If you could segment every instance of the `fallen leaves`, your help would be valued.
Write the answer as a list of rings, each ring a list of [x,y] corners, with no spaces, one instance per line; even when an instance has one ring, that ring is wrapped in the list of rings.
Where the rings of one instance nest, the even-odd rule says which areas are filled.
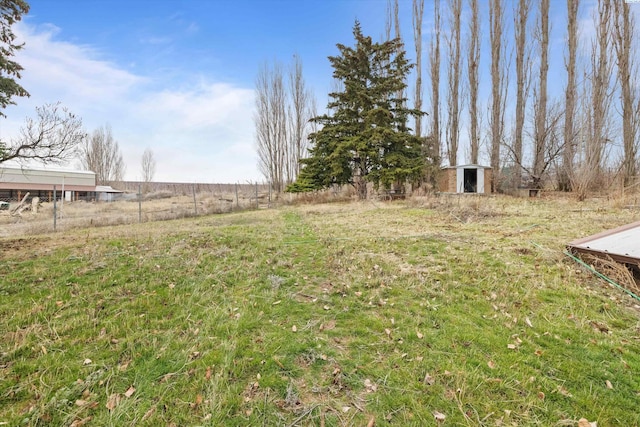
[[[136,390],[132,385],[124,394],[124,396],[128,398],[132,396],[135,392]]]
[[[424,378],[423,380],[423,384],[428,385],[430,386],[434,384],[434,378],[428,373],[426,373]]]
[[[106,408],[110,411],[114,410],[117,407],[121,400],[121,395],[117,393],[112,393],[109,397],[106,403]]]
[[[136,391],[135,387],[131,386],[122,394],[118,393],[112,393],[107,400],[105,405],[108,410],[112,411],[119,405],[123,398],[123,396],[126,398],[130,398]],[[78,404],[78,401],[75,403]]]
[[[445,421],[446,417],[446,415],[438,411],[434,411],[433,414],[433,415],[435,419],[438,423],[443,422]]]
[[[144,421],[153,415],[156,410],[156,406],[151,406],[153,407],[149,408],[143,416],[142,419],[142,421]]]
[[[81,427],[87,424],[92,418],[93,417],[89,416],[82,419],[77,419],[72,422],[69,426],[72,427]]]
[[[560,385],[558,385],[556,390],[562,395],[566,397],[572,397],[572,394],[564,387]]]
[[[377,384],[369,379],[365,379],[364,382],[365,389],[367,393],[372,393],[377,391]]]
[[[330,330],[335,329],[336,325],[336,321],[334,320],[330,320],[326,323],[324,323],[320,325],[320,331]]]

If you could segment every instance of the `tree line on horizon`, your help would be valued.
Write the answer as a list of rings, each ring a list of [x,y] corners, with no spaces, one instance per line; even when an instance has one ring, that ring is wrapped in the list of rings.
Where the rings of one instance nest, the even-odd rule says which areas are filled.
[[[355,57],[366,57],[373,45],[393,44],[386,65],[406,53],[401,34],[398,0],[388,0],[383,42],[366,44],[358,23],[354,28],[355,48],[337,44],[340,55],[328,58],[334,68],[334,90],[329,95],[328,114],[310,117],[303,132],[294,137],[288,124],[292,109],[284,84],[269,80],[278,74],[276,69],[262,68],[256,83],[256,138],[262,173],[275,190],[309,191],[335,184],[350,184],[357,188],[362,180],[390,189],[404,179],[416,184],[433,183],[433,176],[441,164],[458,165],[461,151],[466,152],[466,161],[475,164],[487,160],[494,171],[492,189],[504,191],[522,186],[574,191],[582,200],[588,192],[605,188],[615,177],[626,186],[634,186],[638,171],[638,129],[640,122],[640,95],[638,91],[637,34],[630,3],[613,0],[598,0],[589,11],[584,0],[566,0],[562,5],[566,10],[562,70],[550,68],[551,25],[549,0],[433,0],[429,27],[424,27],[425,0],[412,0],[411,23],[415,62],[397,76],[403,87],[382,93],[374,83],[358,93],[352,83],[362,77],[360,65],[382,70],[373,60],[335,68],[350,48]],[[398,153],[381,146],[407,131],[419,139],[422,172],[400,175],[398,162],[384,162],[387,156],[398,158]],[[370,103],[372,116],[359,118],[365,124],[359,128],[335,130],[336,120],[364,112],[365,106],[347,98],[352,96]],[[401,69],[397,66],[378,75],[370,74],[370,84]],[[423,95],[427,82],[430,106],[425,109]],[[481,70],[490,72],[487,84],[481,85]],[[580,34],[586,22],[593,26],[590,34]],[[283,119],[272,122],[267,121],[266,111]],[[406,135],[401,138],[405,148],[413,145]],[[414,146],[402,161],[413,157]],[[485,104],[480,101],[485,91],[488,95]],[[559,80],[563,80],[562,91],[557,90]],[[307,151],[293,149],[307,145]],[[397,179],[379,178],[389,174]],[[307,139],[297,143],[300,134]]]

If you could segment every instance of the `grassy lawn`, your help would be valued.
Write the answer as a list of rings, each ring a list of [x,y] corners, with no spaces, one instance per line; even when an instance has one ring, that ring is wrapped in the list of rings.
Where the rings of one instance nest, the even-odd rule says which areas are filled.
[[[561,253],[567,241],[638,219],[639,212],[621,209],[606,201],[580,204],[566,200],[528,200],[494,197],[379,203],[311,205],[107,228],[95,228],[0,241],[0,425],[174,426],[213,425],[237,426],[500,425],[577,426],[581,417],[604,426],[640,426],[640,302],[598,280]]]

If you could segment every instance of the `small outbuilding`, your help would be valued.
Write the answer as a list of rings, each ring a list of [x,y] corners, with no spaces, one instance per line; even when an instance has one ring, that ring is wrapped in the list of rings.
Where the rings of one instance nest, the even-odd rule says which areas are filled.
[[[482,194],[491,192],[492,169],[490,167],[473,164],[464,165],[450,166],[442,168],[442,172],[438,184],[438,191],[448,193],[473,193]]]
[[[95,192],[96,194],[96,200],[110,202],[115,201],[121,199],[124,192],[119,190],[114,189],[110,186],[96,186]]]

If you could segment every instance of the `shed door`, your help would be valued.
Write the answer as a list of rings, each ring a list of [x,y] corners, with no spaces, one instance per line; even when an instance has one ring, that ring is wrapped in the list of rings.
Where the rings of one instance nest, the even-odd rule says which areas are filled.
[[[463,182],[464,188],[464,193],[477,193],[478,175],[478,169],[472,168],[465,168],[463,174],[464,184]]]
[[[481,193],[481,194],[485,193],[485,174],[485,170],[483,169],[477,169],[477,193]]]
[[[464,191],[464,169],[462,168],[456,168],[456,193],[463,193]]]

